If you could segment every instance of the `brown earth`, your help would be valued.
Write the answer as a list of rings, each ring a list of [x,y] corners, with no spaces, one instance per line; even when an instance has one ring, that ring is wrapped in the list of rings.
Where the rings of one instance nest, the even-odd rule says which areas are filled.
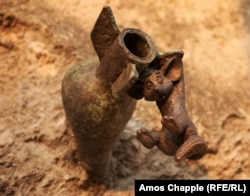
[[[98,195],[94,190],[83,190],[82,183],[86,176],[85,171],[81,168],[72,131],[66,126],[60,91],[62,78],[67,69],[76,62],[84,60],[95,55],[90,39],[90,32],[103,5],[110,5],[114,13],[118,26],[122,29],[126,27],[134,27],[142,30],[151,36],[160,50],[181,49],[185,52],[184,59],[186,90],[186,104],[189,115],[197,127],[198,131],[209,143],[208,153],[198,161],[185,161],[177,164],[173,159],[162,154],[158,149],[148,150],[141,146],[135,137],[135,130],[143,126],[160,129],[160,115],[153,102],[139,101],[134,115],[114,148],[110,174],[111,188],[98,194],[111,195],[133,195],[133,187],[134,179],[250,179],[250,84],[250,4],[250,0],[234,1],[205,0],[199,1],[192,0],[188,1],[137,1],[131,0],[119,1],[55,0],[9,0],[0,2],[0,157],[0,195],[68,195]]]

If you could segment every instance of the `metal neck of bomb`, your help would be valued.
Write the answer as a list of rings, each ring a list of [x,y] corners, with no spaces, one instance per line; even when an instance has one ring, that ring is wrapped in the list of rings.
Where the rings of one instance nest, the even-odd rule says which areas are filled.
[[[112,84],[126,67],[127,63],[131,63],[135,64],[137,72],[140,74],[154,59],[157,54],[155,46],[153,42],[149,36],[145,33],[140,30],[131,28],[127,28],[122,31],[114,41],[112,45],[105,51],[105,56],[100,60],[100,65],[97,70],[97,77],[106,83]]]

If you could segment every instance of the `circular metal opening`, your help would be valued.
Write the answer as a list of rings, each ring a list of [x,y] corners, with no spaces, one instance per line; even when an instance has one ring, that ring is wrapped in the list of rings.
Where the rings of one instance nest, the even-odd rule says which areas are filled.
[[[128,50],[134,55],[140,58],[144,58],[148,56],[149,55],[150,47],[147,41],[138,34],[137,33],[129,32],[125,34],[124,39],[124,43]]]

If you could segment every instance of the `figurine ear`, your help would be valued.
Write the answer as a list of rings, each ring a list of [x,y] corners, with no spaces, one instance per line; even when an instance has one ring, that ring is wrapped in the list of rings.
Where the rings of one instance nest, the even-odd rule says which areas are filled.
[[[174,82],[179,81],[183,74],[183,69],[182,58],[184,54],[182,51],[178,51],[174,50],[172,51],[170,51],[160,56],[160,63],[162,67],[161,68],[165,76]]]
[[[114,41],[118,36],[120,32],[117,26],[111,9],[109,6],[105,6],[102,10],[92,30],[91,35],[91,39],[95,50],[99,58],[99,60],[101,60],[105,54],[105,51],[111,46]]]

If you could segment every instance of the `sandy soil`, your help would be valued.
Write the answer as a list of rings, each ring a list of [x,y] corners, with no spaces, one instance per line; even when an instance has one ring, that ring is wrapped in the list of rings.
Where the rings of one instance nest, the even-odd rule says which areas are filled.
[[[133,195],[133,187],[134,179],[250,179],[250,87],[249,83],[250,65],[250,0],[223,2],[218,0],[160,1],[136,1],[132,0],[118,1],[56,0],[9,0],[0,2],[0,163],[0,195],[56,195]],[[83,190],[82,184],[87,175],[80,165],[73,133],[66,123],[60,93],[62,76],[75,63],[89,58],[95,55],[90,39],[90,32],[103,5],[110,5],[113,11],[119,28],[132,27],[141,29],[152,37],[160,51],[166,51],[170,49],[181,49],[185,52],[184,61],[186,89],[186,102],[188,113],[198,129],[199,134],[203,136],[209,143],[208,153],[199,161],[185,161],[177,164],[173,159],[162,154],[158,149],[148,150],[141,146],[135,137],[135,130],[142,126],[160,129],[160,115],[154,104],[142,100],[138,102],[137,108],[127,127],[122,134],[113,151],[112,166],[110,173],[111,189],[98,193],[94,190]]]

